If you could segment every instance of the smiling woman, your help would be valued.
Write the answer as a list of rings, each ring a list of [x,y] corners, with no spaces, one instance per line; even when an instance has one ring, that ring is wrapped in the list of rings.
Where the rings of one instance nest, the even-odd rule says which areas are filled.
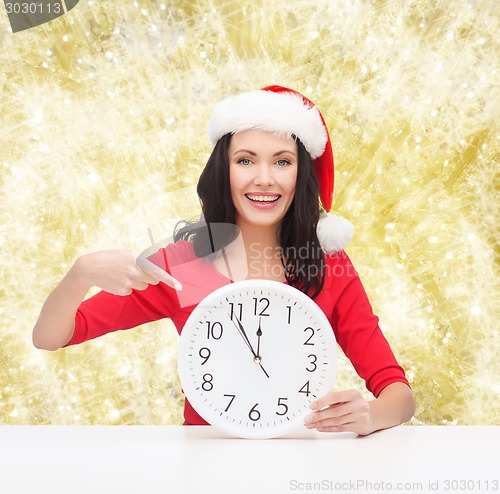
[[[204,294],[237,280],[228,278],[223,267],[246,262],[245,278],[284,282],[308,296],[325,314],[339,344],[376,399],[369,402],[356,390],[330,392],[310,403],[311,413],[305,420],[306,427],[326,431],[353,431],[363,435],[410,420],[414,410],[414,398],[406,378],[381,331],[359,278],[343,248],[343,242],[353,229],[346,221],[320,221],[320,203],[328,213],[332,202],[334,164],[329,135],[321,113],[311,101],[295,91],[277,86],[270,86],[258,91],[228,98],[216,107],[209,123],[209,134],[214,142],[214,149],[200,177],[197,189],[202,208],[202,221],[186,226],[175,235],[175,242],[139,263],[127,250],[103,251],[81,256],[46,301],[34,329],[33,340],[37,347],[51,349],[76,344],[121,329],[127,329],[169,316],[181,334],[188,317],[202,299],[193,294],[199,288]],[[186,424],[207,424],[186,399],[184,416]],[[222,224],[231,225],[222,238],[214,238],[210,225]],[[213,333],[214,326],[208,325],[208,338],[221,338],[223,325],[219,322],[217,335]],[[82,302],[91,286],[98,286],[102,291]],[[189,303],[182,304],[179,290],[188,292]],[[318,239],[317,224],[328,233]],[[280,252],[281,256],[265,256],[269,251]]]

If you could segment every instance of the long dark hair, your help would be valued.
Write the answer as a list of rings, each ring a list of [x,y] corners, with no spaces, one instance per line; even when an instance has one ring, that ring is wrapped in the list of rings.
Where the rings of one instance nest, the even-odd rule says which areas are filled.
[[[296,138],[298,154],[298,168],[294,199],[284,217],[278,231],[278,239],[282,254],[281,258],[287,282],[291,285],[314,298],[318,295],[324,285],[325,266],[324,255],[317,236],[316,229],[320,214],[318,181],[313,169],[312,159],[300,140]],[[192,240],[196,256],[205,257],[233,241],[238,233],[236,229],[224,229],[221,235],[214,236],[206,225],[215,224],[235,224],[236,216],[230,188],[228,150],[232,134],[225,134],[216,144],[198,182],[197,191],[202,206],[203,222],[185,223],[175,228],[174,241],[183,240]],[[214,237],[217,237],[217,245],[214,245]]]

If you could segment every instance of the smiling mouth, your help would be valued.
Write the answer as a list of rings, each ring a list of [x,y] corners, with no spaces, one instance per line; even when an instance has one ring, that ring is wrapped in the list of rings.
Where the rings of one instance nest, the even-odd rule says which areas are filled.
[[[253,202],[262,203],[272,203],[277,201],[281,196],[282,195],[270,196],[265,196],[249,194],[245,194],[246,197]]]

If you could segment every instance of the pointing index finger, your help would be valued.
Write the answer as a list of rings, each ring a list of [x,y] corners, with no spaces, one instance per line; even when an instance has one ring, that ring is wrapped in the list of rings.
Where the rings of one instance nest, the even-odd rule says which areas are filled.
[[[145,270],[145,272],[154,277],[155,277],[169,286],[173,288],[178,291],[182,290],[182,284],[161,268],[158,268],[154,270]]]
[[[142,270],[149,275],[163,282],[169,286],[179,291],[182,290],[182,284],[163,269],[150,261],[148,258],[141,254],[136,257],[136,265]]]

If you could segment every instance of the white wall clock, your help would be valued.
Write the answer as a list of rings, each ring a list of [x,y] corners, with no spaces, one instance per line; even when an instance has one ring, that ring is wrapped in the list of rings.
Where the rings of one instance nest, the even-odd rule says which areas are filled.
[[[222,287],[207,296],[195,309],[187,320],[179,339],[178,370],[184,393],[194,408],[207,422],[223,431],[236,436],[248,438],[269,438],[284,435],[303,423],[304,416],[310,413],[309,404],[331,390],[335,382],[337,367],[337,347],[333,331],[325,315],[315,302],[298,290],[286,284],[264,280],[244,280]]]

